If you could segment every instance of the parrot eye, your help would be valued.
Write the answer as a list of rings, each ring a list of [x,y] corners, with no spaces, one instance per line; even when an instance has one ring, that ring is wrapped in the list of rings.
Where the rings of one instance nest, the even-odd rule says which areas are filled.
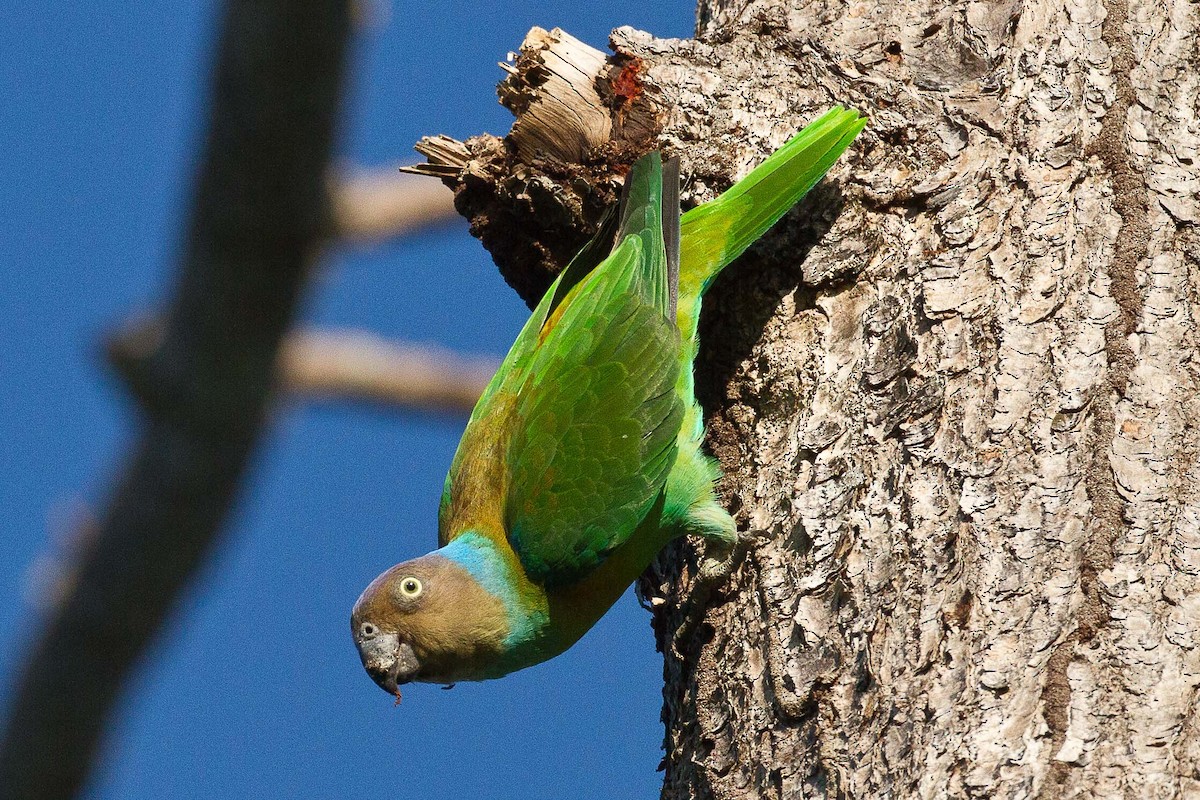
[[[423,589],[421,581],[414,577],[405,577],[400,583],[400,591],[403,596],[410,599],[414,599],[420,595]]]

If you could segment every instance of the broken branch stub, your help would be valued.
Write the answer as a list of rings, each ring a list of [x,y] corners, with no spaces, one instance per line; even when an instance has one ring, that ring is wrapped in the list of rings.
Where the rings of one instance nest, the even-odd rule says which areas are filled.
[[[610,115],[595,86],[606,65],[606,55],[557,28],[550,32],[535,26],[522,43],[515,67],[499,85],[497,91],[501,103],[517,117],[508,136],[519,157],[530,163],[542,156],[567,162],[582,163],[588,154],[608,141],[612,130]]]
[[[620,53],[609,56],[558,29],[533,28],[512,64],[501,64],[507,74],[497,89],[500,101],[517,119],[505,138],[483,134],[462,142],[443,135],[423,138],[415,147],[428,161],[406,171],[440,178],[455,191],[455,208],[471,221],[471,232],[486,246],[506,280],[532,308],[567,261],[593,236],[604,209],[616,201],[625,172],[634,159],[654,147],[661,127],[654,87],[646,81],[640,60]]]

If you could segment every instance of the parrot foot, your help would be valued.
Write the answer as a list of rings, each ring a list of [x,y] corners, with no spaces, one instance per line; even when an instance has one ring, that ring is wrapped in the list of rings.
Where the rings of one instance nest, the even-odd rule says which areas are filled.
[[[682,660],[682,655],[685,645],[704,618],[713,594],[727,582],[745,553],[750,540],[749,536],[738,533],[729,538],[707,538],[697,573],[681,606],[682,621],[672,637],[672,648],[675,655]]]

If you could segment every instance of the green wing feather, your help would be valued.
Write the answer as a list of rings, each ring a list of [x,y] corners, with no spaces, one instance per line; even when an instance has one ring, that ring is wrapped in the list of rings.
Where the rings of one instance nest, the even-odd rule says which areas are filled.
[[[596,235],[572,260],[547,291],[518,335],[505,358],[476,403],[445,480],[439,508],[439,547],[468,530],[498,536],[497,527],[501,524],[505,488],[509,478],[504,459],[515,395],[527,375],[529,363],[540,342],[547,320],[562,302],[568,292],[601,263],[611,250],[616,233],[616,214],[609,212],[602,220]]]
[[[661,162],[656,152],[640,160],[632,169],[615,251],[575,286],[546,320],[513,408],[513,424],[506,457],[511,479],[507,487],[504,522],[510,543],[531,578],[548,586],[570,583],[588,572],[628,538],[661,494],[676,454],[676,441],[683,414],[683,402],[674,391],[681,364],[679,335],[671,315],[672,290],[663,239]],[[677,195],[668,204],[677,215]]]
[[[667,262],[663,236],[661,158],[656,152],[638,160],[629,173],[615,249],[602,259],[614,238],[611,226],[603,225],[595,240],[572,261],[539,303],[474,410],[445,483],[439,517],[439,538],[442,545],[470,529],[498,538],[502,531],[531,578],[549,586],[571,582],[592,569],[629,537],[661,493],[674,459],[684,405],[674,390],[681,367],[680,339],[671,310],[679,265]],[[668,213],[679,214],[677,192],[667,199]]]

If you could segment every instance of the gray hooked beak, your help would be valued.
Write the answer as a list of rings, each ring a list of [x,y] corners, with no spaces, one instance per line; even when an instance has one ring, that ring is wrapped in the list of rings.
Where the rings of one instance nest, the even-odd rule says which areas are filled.
[[[384,631],[372,623],[362,623],[354,632],[355,643],[364,667],[376,684],[391,695],[398,695],[398,686],[413,680],[420,670],[420,665],[410,645],[402,641],[397,633]]]

